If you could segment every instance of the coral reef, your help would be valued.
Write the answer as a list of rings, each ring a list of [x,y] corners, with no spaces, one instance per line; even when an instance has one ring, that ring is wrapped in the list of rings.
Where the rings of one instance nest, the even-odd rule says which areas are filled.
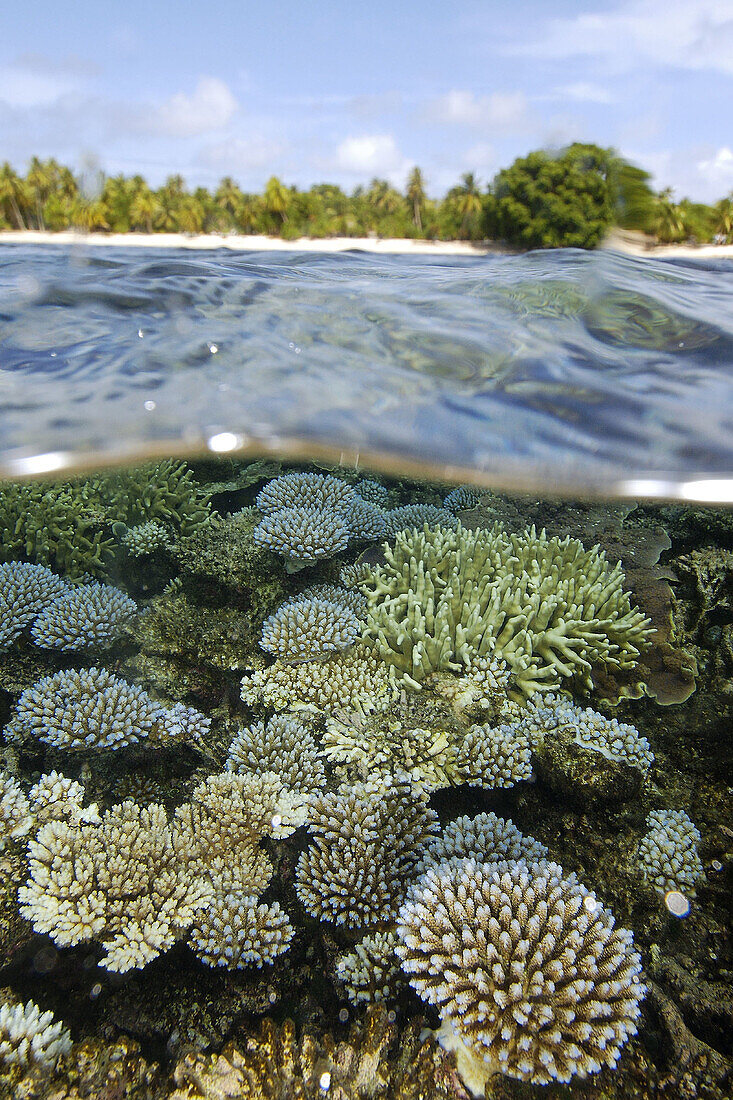
[[[386,565],[376,567],[363,587],[369,598],[367,633],[380,656],[397,668],[405,685],[417,689],[430,673],[443,669],[459,670],[477,657],[493,656],[503,659],[513,672],[518,688],[526,697],[566,679],[590,689],[594,664],[623,668],[632,667],[648,640],[648,624],[642,612],[631,607],[620,567],[609,569],[602,551],[584,549],[578,540],[551,538],[532,529],[521,535],[507,535],[498,523],[490,530],[466,530],[458,523],[456,527],[425,528],[398,534],[394,548],[385,547]]]
[[[389,776],[409,780],[415,789],[427,794],[440,788],[465,784],[490,788],[509,787],[532,776],[529,739],[521,727],[474,725],[467,728],[455,723],[429,729],[392,715],[371,715],[357,711],[338,713],[327,718],[323,740],[323,755],[333,764],[346,766],[346,772],[362,779],[386,780]]]
[[[113,645],[130,626],[138,610],[135,601],[116,587],[99,582],[67,589],[46,605],[37,617],[31,629],[31,637],[35,644],[44,649],[77,650],[88,648],[105,649]]]
[[[443,504],[443,508],[454,514],[459,511],[472,509],[480,505],[481,501],[481,496],[479,491],[473,486],[465,484],[457,486],[450,490],[444,499]]]
[[[405,981],[395,951],[397,939],[395,931],[369,933],[359,941],[353,951],[340,956],[336,962],[336,977],[344,985],[347,996],[353,1005],[370,1004],[393,1000]]]
[[[694,897],[696,887],[704,876],[702,863],[698,854],[698,848],[701,842],[700,832],[684,810],[654,810],[649,813],[646,819],[647,830],[640,842],[638,856],[639,864],[644,876],[660,893],[664,894],[671,890],[682,892],[689,897]]]
[[[265,722],[258,722],[239,730],[230,744],[226,768],[239,774],[257,775],[263,772],[269,772],[277,775],[285,788],[304,793],[312,793],[323,788],[326,783],[326,775],[316,742],[310,730],[297,714],[280,713]]]
[[[411,890],[399,914],[397,953],[412,985],[423,999],[437,1006],[444,1024],[440,1037],[456,1050],[460,1074],[478,1096],[491,1072],[499,1072],[538,1084],[597,1073],[604,1066],[614,1066],[627,1039],[635,1033],[645,988],[640,979],[641,962],[629,931],[615,927],[613,917],[577,880],[564,878],[560,866],[550,863],[452,861],[428,870]]]
[[[352,541],[372,541],[384,538],[387,533],[387,515],[379,505],[355,496],[348,513],[349,524]]]
[[[253,706],[264,706],[278,710],[308,708],[328,712],[338,709],[384,709],[398,693],[392,669],[362,644],[357,644],[353,648],[326,661],[311,661],[292,665],[280,660],[243,678],[241,689],[241,700]]]
[[[5,562],[0,565],[0,651],[8,647],[34,618],[65,589],[65,582],[45,566],[20,562]]]
[[[262,650],[288,661],[296,662],[317,659],[350,648],[359,636],[361,628],[359,620],[353,612],[342,603],[315,595],[301,595],[285,603],[264,622],[260,643]]]
[[[42,679],[22,693],[17,702],[13,715],[4,730],[6,740],[22,742],[32,738],[57,748],[73,750],[119,748],[149,739],[159,742],[198,738],[207,727],[210,720],[191,708],[178,706],[168,709],[157,703],[139,686],[131,685],[105,669],[90,668],[79,670],[65,670]]]
[[[127,527],[121,524],[115,526],[115,533],[118,537],[121,544],[131,557],[138,558],[149,556],[160,550],[170,549],[173,544],[173,540],[168,529],[156,520],[150,520],[132,527]]]
[[[288,1020],[280,1027],[268,1018],[263,1020],[258,1033],[248,1037],[246,1043],[229,1043],[220,1054],[189,1053],[177,1065],[174,1075],[178,1088],[170,1094],[169,1100],[232,1100],[236,1097],[250,1097],[254,1100],[315,1099],[320,1096],[332,1096],[344,1100],[370,1100],[377,1097],[393,1097],[402,1100],[425,1100],[429,1097],[446,1098],[452,1095],[450,1070],[431,1036],[422,1037],[420,1019],[412,1022],[400,1032],[383,1005],[376,1005],[368,1010],[364,1018],[353,1023],[346,1038],[337,1041],[328,1033],[322,1037],[306,1028],[298,1040],[294,1023]]]
[[[38,932],[48,933],[60,947],[92,940],[101,942],[105,950],[101,964],[110,970],[122,972],[143,966],[169,947],[188,930],[198,909],[206,904],[208,895],[203,882],[188,875],[185,863],[179,859],[164,808],[156,805],[141,808],[132,802],[121,803],[105,813],[98,825],[52,821],[43,826],[29,846],[29,881],[19,891],[22,912]]]
[[[305,909],[316,918],[350,928],[370,928],[394,920],[412,875],[420,860],[425,846],[436,833],[437,817],[424,800],[411,791],[409,783],[386,783],[380,784],[351,784],[348,791],[318,795],[311,800],[307,826],[316,841],[300,855],[296,871],[296,892]]]
[[[71,1049],[71,1034],[60,1022],[55,1020],[52,1011],[42,1012],[36,1004],[29,1000],[26,1004],[11,1004],[6,1001],[0,1007],[0,1062],[6,1065],[17,1065],[24,1068],[34,1064],[43,1068],[53,1067],[61,1056]]]
[[[284,837],[305,820],[302,801],[283,789],[277,776],[242,777],[222,772],[197,785],[190,801],[178,808],[170,821],[162,805],[139,806],[131,800],[114,806],[97,820],[48,821],[29,844],[29,880],[19,891],[21,911],[37,931],[49,934],[60,947],[93,940],[100,942],[105,952],[100,963],[108,970],[122,972],[144,966],[190,932],[192,946],[205,961],[234,966],[268,961],[287,947],[291,934],[289,922],[278,906],[257,905],[257,896],[269,883],[274,870],[260,843],[265,836]]]

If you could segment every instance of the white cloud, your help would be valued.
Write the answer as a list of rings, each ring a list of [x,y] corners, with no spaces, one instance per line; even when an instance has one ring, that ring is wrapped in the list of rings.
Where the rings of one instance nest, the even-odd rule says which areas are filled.
[[[11,108],[17,109],[42,108],[55,104],[64,97],[81,89],[92,70],[91,66],[79,59],[56,61],[37,55],[27,55],[0,69],[0,102]]]
[[[723,146],[710,158],[702,160],[697,163],[697,169],[703,177],[718,189],[730,189],[733,185],[733,149],[728,146]]]
[[[558,98],[567,99],[583,103],[608,104],[614,103],[616,99],[607,89],[594,83],[580,81],[558,88],[552,98]]]
[[[263,137],[249,136],[245,138],[239,138],[218,142],[202,149],[197,156],[196,163],[224,175],[242,176],[246,177],[248,173],[264,168],[270,169],[274,163],[286,151],[283,144]]]
[[[153,130],[171,137],[191,137],[222,129],[230,122],[238,107],[238,102],[226,84],[217,77],[201,77],[192,94],[177,93],[157,108],[150,117],[150,125]]]
[[[487,130],[515,130],[527,121],[527,99],[523,92],[499,92],[484,96],[478,96],[471,91],[454,89],[432,101],[427,107],[426,117],[429,122]]]
[[[377,134],[348,137],[337,147],[334,166],[343,171],[359,175],[386,176],[390,178],[403,174],[409,166],[407,161],[398,148],[393,136],[388,134]]]
[[[527,36],[505,48],[505,53],[546,59],[560,59],[581,56],[602,58],[619,71],[630,68],[641,60],[683,69],[712,70],[733,74],[733,0],[686,0],[676,3],[669,0],[627,0],[612,10],[586,12],[567,18],[554,18],[539,26],[534,37]]]

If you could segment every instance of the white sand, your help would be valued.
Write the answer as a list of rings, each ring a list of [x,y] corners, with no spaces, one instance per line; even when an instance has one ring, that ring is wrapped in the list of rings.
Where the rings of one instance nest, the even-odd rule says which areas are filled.
[[[339,252],[356,249],[373,253],[395,254],[472,255],[503,251],[499,246],[488,248],[483,243],[475,246],[472,242],[454,241],[448,242],[402,239],[354,238],[331,238],[325,239],[305,238],[289,241],[263,235],[230,235],[204,234],[193,236],[170,233],[145,234],[141,233],[117,234],[61,232],[27,231],[0,231],[0,243],[87,245],[95,245],[123,247],[183,248],[192,250],[225,249],[236,251],[278,251]]]
[[[28,231],[0,231],[0,243],[47,244],[82,246],[177,248],[196,250],[226,249],[234,251],[273,251],[338,252],[356,250],[380,254],[437,255],[458,255],[471,256],[513,251],[493,242],[437,241],[405,239],[351,238],[302,238],[292,241],[266,236],[204,234],[193,236],[170,233],[136,233],[120,234]],[[733,258],[733,245],[670,245],[656,246],[644,234],[627,231],[613,230],[601,247],[640,257]]]

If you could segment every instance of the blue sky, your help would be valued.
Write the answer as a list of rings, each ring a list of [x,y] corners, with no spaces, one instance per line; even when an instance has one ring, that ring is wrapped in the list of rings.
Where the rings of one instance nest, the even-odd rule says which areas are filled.
[[[326,179],[349,188],[381,175],[401,186],[412,164],[422,166],[431,194],[441,194],[469,169],[485,183],[500,168],[531,149],[585,139],[612,146],[653,173],[656,186],[672,186],[677,194],[709,202],[733,190],[733,0],[543,0],[439,2],[435,0],[272,0],[265,2],[134,0],[114,4],[103,0],[32,0],[4,6],[0,39],[0,158],[22,168],[33,153],[56,157],[78,168],[91,158],[109,173],[141,171],[153,184],[178,171],[192,184],[214,185],[223,174],[233,175],[245,188],[260,189],[271,173],[301,187]]]

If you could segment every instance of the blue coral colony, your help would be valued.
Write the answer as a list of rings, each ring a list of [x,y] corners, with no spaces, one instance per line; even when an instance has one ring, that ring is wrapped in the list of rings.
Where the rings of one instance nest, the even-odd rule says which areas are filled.
[[[640,663],[654,644],[655,628],[630,595],[623,570],[597,546],[534,528],[509,531],[468,485],[422,502],[400,500],[395,487],[351,473],[289,472],[263,480],[251,506],[220,516],[183,464],[166,463],[57,487],[9,486],[2,489],[7,538],[0,574],[0,640],[9,700],[0,783],[0,844],[23,868],[16,900],[21,918],[61,950],[88,943],[103,970],[126,975],[184,943],[206,967],[234,970],[277,967],[295,939],[331,930],[337,995],[352,1006],[405,1004],[417,994],[468,1090],[479,1096],[494,1073],[539,1085],[585,1077],[616,1067],[637,1027],[648,984],[632,931],[619,925],[610,907],[545,845],[490,809],[450,818],[437,794],[456,787],[496,793],[529,789],[550,765],[582,759],[596,789],[653,790],[654,743],[634,726],[587,704],[597,678],[619,680],[617,698],[642,695]],[[704,877],[698,829],[685,811],[657,794],[627,872],[659,907],[675,893],[690,906]],[[64,1021],[7,991],[0,1012],[0,1060],[17,1071],[56,1065],[73,1046]],[[270,579],[226,620],[219,648],[210,639],[212,621],[186,601],[185,572],[204,572],[217,544],[243,574],[255,559]],[[158,755],[182,747],[200,755],[194,778],[174,800],[117,767],[132,753],[133,773]],[[204,684],[225,672],[242,683],[228,715],[181,675],[187,630],[209,632],[198,650]],[[295,888],[287,905],[274,887],[289,852]],[[176,654],[165,649],[181,615]],[[256,465],[238,487],[258,484]]]

